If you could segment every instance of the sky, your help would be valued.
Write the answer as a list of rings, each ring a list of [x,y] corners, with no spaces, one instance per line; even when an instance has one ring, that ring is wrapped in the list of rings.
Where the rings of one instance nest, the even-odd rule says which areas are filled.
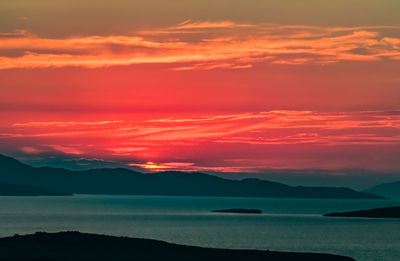
[[[221,0],[217,1],[203,0],[94,1],[60,0],[5,0],[0,2],[0,153],[37,165],[49,165],[74,168],[121,166],[143,171],[175,170],[236,173],[264,173],[273,170],[326,170],[323,175],[329,175],[338,170],[363,170],[376,173],[400,173],[400,24],[400,2],[396,0],[306,0],[302,1],[288,0]]]

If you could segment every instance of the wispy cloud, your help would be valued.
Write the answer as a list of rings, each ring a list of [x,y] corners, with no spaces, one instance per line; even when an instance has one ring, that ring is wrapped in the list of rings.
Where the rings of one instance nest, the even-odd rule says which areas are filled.
[[[200,29],[221,28],[241,28],[245,27],[245,28],[249,27],[253,27],[253,25],[247,24],[236,23],[231,21],[221,21],[217,22],[213,21],[193,22],[190,20],[188,20],[184,22],[177,25],[177,26],[170,27],[165,31],[181,30],[196,29]]]
[[[251,160],[258,160],[259,164],[279,164],[272,160],[267,162],[259,157],[272,157],[268,152],[272,149],[279,155],[293,154],[292,148],[296,148],[294,163],[290,166],[306,162],[312,166],[316,165],[315,161],[331,150],[336,151],[346,148],[345,153],[371,153],[375,156],[373,148],[379,147],[382,152],[386,150],[392,155],[392,148],[398,148],[400,144],[400,111],[369,111],[336,113],[309,111],[267,111],[255,113],[228,114],[224,115],[214,114],[201,116],[119,120],[85,122],[79,121],[55,121],[16,123],[10,125],[0,137],[7,140],[25,154],[39,154],[44,151],[48,154],[52,151],[69,155],[85,155],[98,158],[121,158],[132,166],[153,170],[171,170],[175,169],[188,170],[245,171],[267,168],[265,165],[255,166]],[[305,155],[316,150],[321,151],[319,155],[311,155],[309,161],[298,159],[300,151]],[[245,156],[251,159],[239,161]]]
[[[115,121],[92,121],[88,122],[66,121],[60,121],[40,122],[36,122],[16,123],[12,125],[15,127],[50,127],[48,126],[57,127],[68,127],[75,126],[73,127],[92,126],[98,126],[117,123],[121,123],[124,121],[117,121],[113,120]]]
[[[46,38],[31,34],[25,31],[19,31],[0,34],[0,69],[23,68],[37,68],[75,66],[79,66],[91,68],[107,66],[158,63],[168,63],[176,70],[242,69],[249,68],[258,63],[290,64],[295,65],[313,63],[322,64],[335,63],[343,61],[354,61],[369,62],[385,59],[400,60],[400,39],[396,36],[400,28],[387,26],[339,27],[325,27],[294,25],[252,24],[240,24],[230,21],[214,22],[210,21],[202,22],[195,22],[187,21],[175,26],[137,32],[131,35],[89,36],[58,39]]]
[[[271,111],[256,113],[248,113],[221,115],[214,115],[190,117],[175,117],[136,121],[132,122],[120,120],[116,121],[70,122],[38,122],[14,123],[8,133],[16,137],[27,136],[63,136],[86,135],[111,135],[120,139],[135,139],[135,141],[172,141],[179,140],[183,141],[197,139],[232,136],[241,133],[251,133],[257,135],[265,135],[272,130],[289,130],[295,132],[295,136],[282,136],[286,139],[291,137],[294,141],[299,139],[304,140],[310,139],[312,141],[317,135],[314,130],[330,132],[336,131],[349,131],[354,129],[358,131],[375,131],[381,129],[394,129],[400,131],[400,113],[392,112],[362,112],[324,113],[309,111]],[[366,134],[363,138],[369,139],[377,136]],[[308,129],[313,132],[303,132]],[[14,133],[10,131],[14,128]]]

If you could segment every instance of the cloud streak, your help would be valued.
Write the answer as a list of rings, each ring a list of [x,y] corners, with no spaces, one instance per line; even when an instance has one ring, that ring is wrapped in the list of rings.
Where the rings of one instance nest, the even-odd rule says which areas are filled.
[[[268,167],[278,161],[265,161],[272,150],[277,156],[281,165],[289,155],[295,155],[291,167],[306,163],[313,167],[322,167],[314,161],[322,161],[326,153],[337,153],[346,147],[343,154],[350,154],[356,162],[358,154],[370,153],[376,157],[375,149],[378,145],[381,152],[387,150],[390,155],[394,155],[392,149],[400,146],[400,111],[370,111],[334,113],[311,111],[265,111],[267,112],[181,117],[99,121],[69,121],[21,122],[12,124],[0,134],[0,139],[7,139],[8,144],[25,154],[60,153],[71,156],[82,155],[109,160],[113,158],[121,160],[130,166],[145,168],[151,170],[161,170],[178,169],[183,170],[254,171]],[[313,161],[298,159],[299,155],[308,155]],[[329,157],[331,162],[336,157],[341,157],[341,153]],[[312,151],[321,151],[315,156]],[[340,164],[349,160],[341,159]]]
[[[313,63],[320,64],[326,64],[344,61],[353,61],[370,62],[385,59],[400,60],[400,40],[397,36],[400,28],[387,26],[341,27],[319,27],[315,26],[258,24],[238,24],[232,21],[212,22],[193,22],[187,21],[175,26],[136,32],[131,35],[120,35],[76,37],[59,39],[45,38],[22,31],[0,34],[0,69],[27,68],[38,68],[76,66],[91,68],[138,64],[149,64],[162,63],[171,64],[173,70],[209,70],[221,68],[226,69],[241,69],[250,68],[258,63],[286,64],[297,65]]]

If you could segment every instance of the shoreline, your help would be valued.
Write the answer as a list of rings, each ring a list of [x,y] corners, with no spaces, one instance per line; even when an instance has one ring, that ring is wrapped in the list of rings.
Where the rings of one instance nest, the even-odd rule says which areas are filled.
[[[246,261],[266,260],[271,261],[355,261],[354,258],[330,254],[314,253],[303,253],[254,250],[242,250],[228,249],[208,248],[175,244],[157,240],[125,237],[118,237],[105,235],[91,234],[70,231],[53,233],[38,232],[34,234],[24,235],[15,235],[11,237],[0,238],[0,259],[18,261],[27,260],[34,261],[38,260],[57,261],[87,261],[91,260],[104,261],[124,261],[133,260],[160,261],[175,261],[179,260],[192,261],[204,261],[208,259],[237,261],[241,260]]]

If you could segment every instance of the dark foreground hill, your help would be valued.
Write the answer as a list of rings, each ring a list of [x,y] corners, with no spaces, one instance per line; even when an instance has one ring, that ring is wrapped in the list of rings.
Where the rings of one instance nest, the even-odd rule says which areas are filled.
[[[0,239],[0,260],[25,261],[99,261],[202,261],[210,260],[251,261],[322,261],[355,261],[352,258],[327,254],[299,253],[291,253],[267,251],[215,249],[180,245],[154,240],[87,234],[76,232],[62,232],[58,233],[37,233],[32,235],[20,236],[16,236]]]
[[[395,198],[399,199],[400,197],[400,181],[395,182],[380,184],[371,188],[365,191],[368,193],[374,193],[390,198]]]
[[[76,194],[117,194],[140,195],[167,195],[190,196],[223,196],[256,197],[299,198],[329,198],[360,199],[383,198],[372,194],[360,192],[347,188],[290,186],[280,183],[256,179],[231,180],[201,173],[167,172],[145,174],[121,168],[111,169],[97,169],[82,171],[71,171],[66,169],[45,167],[35,168],[8,157],[0,155],[0,182],[4,183],[37,186],[53,190]]]
[[[4,184],[0,184],[0,196],[62,196],[69,195],[71,194],[62,193],[58,192],[48,189],[32,186],[26,185]]]
[[[348,212],[338,212],[326,214],[323,216],[336,217],[355,217],[376,218],[400,218],[400,207],[387,207],[385,208],[380,208],[365,210],[354,211]]]

